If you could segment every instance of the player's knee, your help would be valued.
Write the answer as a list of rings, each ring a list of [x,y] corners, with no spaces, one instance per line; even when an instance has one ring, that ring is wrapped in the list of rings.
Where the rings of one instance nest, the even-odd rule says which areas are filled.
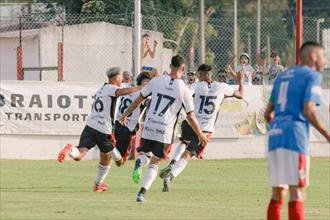
[[[290,187],[289,192],[290,190],[290,201],[305,201],[306,197],[305,199],[305,192],[304,188],[300,187]]]

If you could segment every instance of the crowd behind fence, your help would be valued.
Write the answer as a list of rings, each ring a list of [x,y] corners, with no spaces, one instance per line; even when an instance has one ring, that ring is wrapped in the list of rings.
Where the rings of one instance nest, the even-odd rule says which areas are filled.
[[[52,27],[51,33],[47,32],[47,39],[42,40],[48,52],[39,52],[37,65],[47,66],[62,65],[56,59],[61,59],[57,52],[58,43],[63,43],[63,80],[71,80],[67,73],[73,71],[79,72],[81,79],[88,79],[82,81],[93,81],[94,76],[101,80],[104,75],[103,69],[108,65],[117,63],[126,67],[128,71],[132,71],[134,58],[133,51],[133,45],[134,37],[133,33],[134,21],[134,14],[104,15],[85,15],[65,14],[61,12],[54,13],[32,13],[19,16],[13,19],[2,19],[0,30],[1,38],[14,37],[17,48],[21,45],[23,50],[23,58],[26,53],[24,49],[27,41],[32,38],[24,34],[20,39],[20,34],[30,30],[39,30]],[[214,77],[218,78],[218,71],[224,69],[229,65],[235,66],[233,57],[239,58],[240,53],[248,53],[250,57],[250,63],[254,68],[256,64],[261,67],[270,63],[270,55],[274,52],[278,53],[281,60],[281,64],[285,67],[293,65],[295,61],[295,37],[293,20],[286,20],[276,21],[266,18],[261,18],[261,48],[261,53],[257,55],[256,40],[256,18],[238,18],[238,50],[236,55],[233,46],[234,23],[232,17],[212,18],[207,17],[205,27],[206,54],[205,61],[212,66]],[[142,34],[146,31],[159,32],[163,38],[162,47],[171,50],[173,54],[179,53],[185,57],[187,62],[187,69],[195,71],[200,63],[200,34],[198,17],[184,17],[167,14],[160,14],[156,16],[142,15]],[[308,17],[304,17],[303,28],[303,41],[311,40],[325,42],[321,31],[330,28],[330,19],[326,18],[322,20]],[[94,32],[94,24],[101,25],[114,24],[120,28],[115,35],[107,33],[106,29],[101,32]],[[266,84],[264,68],[260,68],[262,74],[254,80],[254,84]],[[85,29],[86,33],[82,35],[74,31],[76,26]],[[325,84],[329,89],[329,72],[327,72]],[[73,57],[77,57],[77,62],[68,61]],[[67,32],[69,26],[72,31]],[[47,70],[40,69],[40,73]],[[55,54],[53,59],[50,53]],[[278,25],[279,21],[283,25]]]

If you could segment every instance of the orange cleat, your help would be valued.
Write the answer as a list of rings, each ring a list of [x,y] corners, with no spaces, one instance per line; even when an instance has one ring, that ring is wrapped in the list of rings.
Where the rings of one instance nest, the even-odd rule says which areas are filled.
[[[69,155],[72,149],[72,145],[70,144],[68,144],[59,152],[57,160],[61,163],[64,162],[64,161],[67,156],[68,155]]]
[[[96,183],[93,188],[93,192],[103,192],[108,190],[109,186],[107,183],[104,182],[98,185]]]

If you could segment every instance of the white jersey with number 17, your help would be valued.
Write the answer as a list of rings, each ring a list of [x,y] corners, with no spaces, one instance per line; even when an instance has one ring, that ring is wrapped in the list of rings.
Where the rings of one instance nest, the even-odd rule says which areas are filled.
[[[114,118],[114,113],[116,105],[116,102],[117,98],[115,93],[118,88],[117,86],[109,84],[104,84],[96,93],[94,102],[92,106],[92,111],[87,120],[87,125],[92,128],[93,128],[98,131],[105,134],[111,134],[112,132],[112,122]]]
[[[209,132],[213,132],[216,119],[221,104],[223,100],[226,96],[233,96],[235,89],[227,84],[226,83],[214,82],[209,83],[205,81],[201,81],[191,85],[191,89],[194,94],[194,99],[195,113],[200,126],[203,131]]]
[[[189,89],[181,79],[174,79],[167,75],[163,75],[152,79],[141,91],[141,96],[146,97],[151,96],[151,101],[149,109],[146,116],[142,137],[149,140],[154,140],[159,142],[168,144],[172,143],[174,131],[174,127],[178,118],[179,113],[182,107],[184,108],[187,113],[192,112],[194,109],[192,94]]]

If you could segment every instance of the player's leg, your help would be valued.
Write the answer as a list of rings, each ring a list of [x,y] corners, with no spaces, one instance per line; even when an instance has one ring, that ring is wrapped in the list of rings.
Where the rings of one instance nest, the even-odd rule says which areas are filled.
[[[283,188],[285,187],[272,187],[272,194],[271,199],[268,206],[267,213],[267,220],[280,220],[281,218],[281,210],[283,203],[284,200],[287,193],[287,189]]]
[[[163,179],[164,178],[165,178],[168,173],[171,172],[172,169],[174,164],[179,160],[186,149],[186,144],[182,142],[176,147],[176,148],[173,154],[172,159],[168,165],[162,169],[160,170],[159,177]]]
[[[138,193],[137,198],[137,202],[144,202],[146,201],[144,197],[144,196],[148,189],[149,189],[156,178],[158,170],[159,162],[160,164],[161,159],[153,155],[150,159],[150,162],[149,167],[146,171],[143,176],[141,187],[139,192]]]
[[[289,191],[290,197],[288,207],[289,220],[304,220],[304,202],[306,197],[305,193],[305,189],[309,184],[309,175],[310,157],[304,154],[290,151],[291,160],[293,165],[291,168],[291,175],[294,177],[289,187]]]
[[[146,165],[150,163],[150,159],[152,155],[151,150],[152,152],[152,147],[151,145],[152,141],[141,138],[141,146],[140,146],[136,149],[139,154],[140,155],[136,158],[134,168],[132,172],[132,179],[134,183],[139,183],[141,178],[142,172],[142,168]]]
[[[137,196],[137,202],[143,202],[145,201],[144,196],[146,192],[150,187],[154,181],[157,175],[158,167],[160,162],[165,156],[168,148],[170,144],[161,143],[159,142],[150,140],[142,139],[142,143],[141,147],[143,147],[147,152],[151,151],[153,154],[152,158],[151,156],[149,167],[143,176],[141,188]]]
[[[116,147],[117,149],[120,153],[124,161],[126,161],[129,154],[129,152],[132,140],[132,133],[126,126],[122,125],[117,121],[116,122],[114,134],[114,137],[116,141]]]
[[[64,161],[68,155],[69,156],[73,159],[77,161],[79,161],[84,158],[87,153],[89,149],[93,148],[96,144],[94,139],[93,132],[92,128],[85,126],[85,127],[81,134],[79,144],[78,146],[74,146],[70,144],[67,144],[59,153],[57,158],[59,162],[64,162]]]
[[[102,192],[107,190],[108,189],[108,185],[105,181],[105,179],[107,176],[111,168],[111,156],[110,152],[106,153],[102,152],[100,152],[100,160],[97,168],[97,172],[95,182],[93,189],[94,192]]]
[[[180,160],[181,157],[185,151],[190,142],[195,138],[197,138],[198,139],[195,133],[186,120],[184,120],[181,125],[181,136],[180,140],[181,142],[177,147],[172,157],[172,159],[169,165],[168,165],[160,171],[159,177],[163,179],[171,172],[175,163]]]
[[[305,188],[300,186],[289,186],[289,190],[290,198],[288,205],[288,219],[291,220],[303,220],[304,218],[304,210],[305,192]]]
[[[183,172],[187,165],[189,160],[194,156],[199,159],[202,155],[206,146],[200,145],[199,142],[198,138],[194,132],[194,135],[191,137],[191,141],[187,148],[178,161],[172,165],[172,170],[168,173],[164,179],[163,184],[163,192],[168,192],[171,181],[176,177]],[[209,132],[208,136],[210,137],[211,135]]]

